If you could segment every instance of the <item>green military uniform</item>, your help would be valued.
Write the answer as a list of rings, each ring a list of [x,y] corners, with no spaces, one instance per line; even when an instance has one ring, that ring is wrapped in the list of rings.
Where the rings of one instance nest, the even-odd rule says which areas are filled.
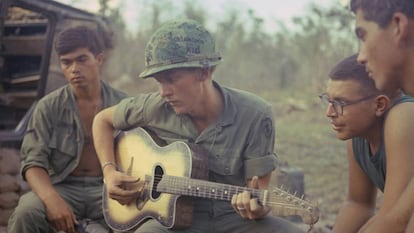
[[[44,97],[38,102],[27,128],[21,149],[21,153],[23,157],[21,172],[23,179],[25,171],[31,167],[41,167],[48,171],[51,181],[58,192],[72,208],[77,218],[82,219],[87,218],[104,224],[101,205],[102,191],[102,177],[74,177],[70,175],[78,165],[82,154],[85,137],[75,98],[69,84]],[[40,232],[53,232],[46,219],[46,213],[44,205],[37,195],[29,191],[20,198],[19,203],[9,221],[8,232],[36,232],[35,228],[43,230]],[[122,99],[127,95],[113,88],[101,80],[101,88],[104,108],[117,104]]]
[[[201,132],[197,130],[190,116],[186,115],[177,115],[171,106],[157,93],[141,95],[123,100],[117,107],[114,114],[113,121],[115,128],[125,130],[140,126],[152,131],[159,137],[168,143],[179,141],[195,143],[208,151],[209,180],[214,182],[242,186],[246,186],[247,180],[255,176],[261,176],[269,173],[276,168],[276,157],[273,151],[275,139],[273,116],[270,105],[260,98],[247,92],[223,87],[213,81],[213,85],[221,94],[223,101],[223,110],[214,123],[210,125]],[[153,34],[147,44],[145,52],[145,63],[146,67],[138,77],[149,78],[160,72],[180,68],[193,68],[208,69],[213,73],[213,68],[221,62],[221,55],[215,51],[215,42],[210,33],[200,24],[193,20],[186,19],[167,22]],[[135,233],[182,232],[205,233],[228,233],[235,232],[262,233],[271,232],[290,233],[303,232],[289,222],[279,218],[268,217],[258,220],[250,220],[244,219],[234,211],[230,202],[199,198],[195,202],[192,226],[188,229],[176,231],[167,229],[155,220],[150,220],[146,222],[137,229]]]
[[[151,130],[168,143],[179,141],[195,143],[208,151],[209,179],[211,181],[241,186],[246,186],[246,181],[254,176],[261,176],[269,173],[276,168],[276,157],[273,151],[275,139],[273,116],[270,105],[260,98],[247,92],[223,87],[214,82],[214,86],[221,92],[224,100],[224,109],[215,123],[199,133],[188,115],[176,115],[174,111],[157,93],[141,95],[136,97],[124,99],[117,107],[114,114],[114,125],[116,129],[125,130],[140,126]],[[261,220],[254,221],[241,218],[234,210],[229,202],[216,200],[196,199],[192,227],[182,231],[172,231],[165,228],[154,220],[147,221],[135,233],[149,232],[153,233],[158,232],[221,232],[225,233],[234,232],[264,233],[269,232],[303,232],[288,222],[279,218],[267,217]]]

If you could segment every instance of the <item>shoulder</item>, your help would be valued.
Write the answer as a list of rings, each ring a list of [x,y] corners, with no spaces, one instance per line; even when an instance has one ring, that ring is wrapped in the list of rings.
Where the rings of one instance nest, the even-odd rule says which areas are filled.
[[[385,117],[384,127],[385,135],[389,135],[386,138],[387,141],[392,140],[396,142],[401,139],[408,140],[408,138],[412,138],[414,135],[414,126],[413,122],[414,116],[414,101],[402,101],[394,104],[388,111]]]
[[[124,98],[128,96],[126,93],[120,90],[115,88],[106,82],[102,80],[101,82],[102,86],[103,89],[106,95],[111,96],[111,97],[119,100]]]
[[[412,116],[414,116],[414,98],[410,96],[404,95],[403,96],[396,100],[395,101],[389,110],[387,111],[386,118],[398,118],[402,117],[404,118],[409,116],[413,120]]]
[[[32,117],[33,119],[46,118],[52,118],[56,116],[56,114],[60,113],[63,106],[67,106],[67,100],[72,97],[70,97],[70,89],[69,85],[65,85],[65,86],[59,88],[53,91],[39,99],[36,103],[36,105],[34,109]]]
[[[37,105],[40,106],[49,106],[60,105],[62,102],[70,97],[70,87],[69,85],[65,85],[65,86],[59,88],[51,92],[43,97],[39,100]]]
[[[120,102],[124,107],[130,105],[130,106],[143,107],[149,105],[153,106],[154,105],[160,105],[165,104],[165,101],[160,97],[159,93],[155,92],[153,93],[143,93],[132,96],[125,98]]]
[[[270,103],[261,97],[250,92],[238,89],[225,87],[221,87],[224,93],[226,99],[226,94],[231,102],[239,107],[244,108],[248,108],[250,112],[251,111],[258,111],[262,112],[267,111],[265,112],[270,111],[271,107]]]

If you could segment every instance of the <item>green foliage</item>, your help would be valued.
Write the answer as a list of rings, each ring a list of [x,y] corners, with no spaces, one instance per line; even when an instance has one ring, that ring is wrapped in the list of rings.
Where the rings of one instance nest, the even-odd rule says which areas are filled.
[[[324,87],[327,74],[332,66],[341,59],[357,51],[357,44],[353,32],[353,18],[349,11],[340,5],[325,9],[315,5],[309,5],[307,13],[293,19],[293,28],[278,20],[279,30],[272,33],[266,30],[265,25],[266,21],[249,8],[244,13],[235,8],[230,8],[220,17],[212,16],[202,1],[193,1],[187,0],[180,6],[173,0],[144,1],[144,7],[139,16],[139,27],[134,34],[127,31],[119,9],[107,9],[109,0],[101,0],[101,12],[105,13],[112,23],[117,43],[116,48],[110,55],[110,65],[105,72],[109,80],[116,82],[120,87],[134,90],[133,87],[145,87],[147,82],[136,78],[144,67],[144,52],[146,43],[153,32],[165,21],[179,17],[185,17],[194,19],[204,24],[215,37],[217,46],[223,57],[223,62],[218,68],[214,78],[223,84],[255,92],[273,91],[283,89],[309,89],[320,92]],[[151,83],[149,89],[155,90]]]

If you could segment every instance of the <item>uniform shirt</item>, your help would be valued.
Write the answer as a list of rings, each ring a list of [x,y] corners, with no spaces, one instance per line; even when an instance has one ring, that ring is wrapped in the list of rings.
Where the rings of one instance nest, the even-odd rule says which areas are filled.
[[[352,144],[354,155],[356,161],[372,182],[383,192],[384,190],[386,174],[386,159],[385,146],[383,140],[376,154],[372,155],[369,144],[368,140],[361,138],[352,138]],[[406,102],[414,102],[414,98],[406,95],[403,95],[393,103],[392,107],[398,104]],[[384,116],[386,117],[387,112]]]
[[[21,169],[21,173],[23,177],[26,170],[34,166],[43,168],[48,171],[50,177],[53,184],[58,183],[65,179],[78,165],[82,153],[84,141],[84,132],[75,98],[70,85],[65,85],[42,98],[37,104],[32,116],[28,124],[21,148],[21,153],[23,157]],[[117,104],[120,100],[126,97],[126,94],[111,87],[101,80],[103,107],[104,108]]]
[[[271,106],[262,99],[252,94],[239,90],[222,87],[214,81],[214,85],[221,93],[224,100],[224,108],[216,122],[206,128],[203,132],[199,133],[188,115],[177,115],[171,107],[160,97],[159,93],[145,94],[122,100],[115,111],[113,120],[116,129],[125,130],[137,127],[145,127],[151,130],[167,143],[178,141],[190,142],[201,146],[209,152],[208,159],[210,173],[209,180],[216,182],[242,186],[246,186],[246,180],[255,176],[265,175],[276,168],[276,157],[273,151],[275,137],[272,111]]]

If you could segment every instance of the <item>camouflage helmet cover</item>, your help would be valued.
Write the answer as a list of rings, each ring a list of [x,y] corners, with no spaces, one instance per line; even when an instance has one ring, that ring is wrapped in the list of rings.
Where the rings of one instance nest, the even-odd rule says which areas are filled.
[[[146,47],[145,54],[145,70],[138,77],[145,78],[150,77],[156,73],[170,69],[188,67],[210,67],[218,64],[221,60],[220,54],[215,51],[215,41],[209,32],[200,24],[193,20],[186,19],[184,20],[172,21],[161,26],[151,37]]]

